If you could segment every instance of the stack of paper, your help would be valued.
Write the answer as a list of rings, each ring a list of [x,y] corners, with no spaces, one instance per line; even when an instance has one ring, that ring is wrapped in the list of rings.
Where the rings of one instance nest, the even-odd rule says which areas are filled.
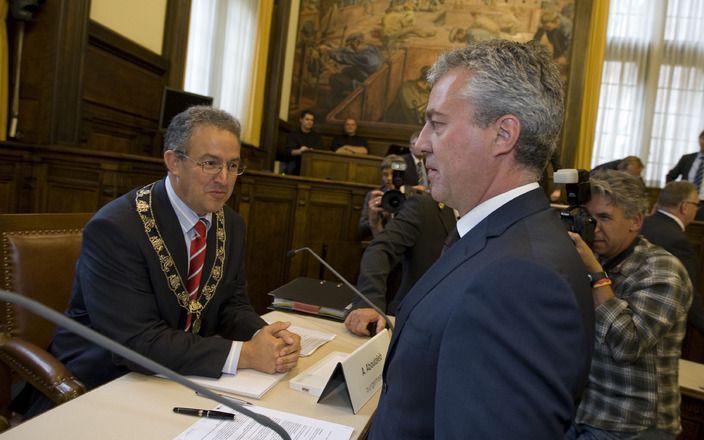
[[[194,376],[188,376],[189,379],[209,389],[229,394],[234,394],[259,399],[270,389],[284,377],[287,373],[269,374],[250,369],[243,369],[238,371],[236,375],[224,374],[219,379]]]

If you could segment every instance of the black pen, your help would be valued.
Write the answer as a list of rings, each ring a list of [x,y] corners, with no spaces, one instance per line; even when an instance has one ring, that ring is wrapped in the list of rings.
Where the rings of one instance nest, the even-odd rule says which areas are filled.
[[[174,407],[173,412],[180,414],[188,415],[193,416],[210,418],[234,420],[235,414],[220,411],[199,409],[192,408]]]

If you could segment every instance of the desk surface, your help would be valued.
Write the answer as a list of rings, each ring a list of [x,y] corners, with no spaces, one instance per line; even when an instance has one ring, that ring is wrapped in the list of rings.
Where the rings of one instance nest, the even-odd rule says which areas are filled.
[[[196,395],[193,391],[168,380],[134,373],[130,373],[14,428],[1,435],[2,439],[38,439],[42,438],[65,439],[95,439],[98,435],[100,440],[147,439],[171,439],[196,422],[196,418],[175,414],[171,411],[174,406],[213,408],[216,403]],[[289,321],[293,324],[317,330],[335,333],[336,338],[321,347],[311,356],[300,359],[298,366],[260,400],[246,399],[257,405],[354,427],[353,438],[357,438],[366,430],[379,399],[379,391],[355,416],[350,407],[339,407],[316,403],[317,397],[288,388],[288,381],[332,351],[351,352],[368,339],[355,336],[346,331],[342,323],[315,318],[278,312],[272,312],[265,315],[265,319]]]
[[[682,394],[692,397],[704,400],[704,364],[701,364],[686,360],[680,358],[679,365],[679,383]]]

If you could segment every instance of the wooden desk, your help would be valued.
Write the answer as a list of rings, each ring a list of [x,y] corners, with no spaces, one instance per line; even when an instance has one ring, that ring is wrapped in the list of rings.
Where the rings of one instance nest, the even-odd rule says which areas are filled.
[[[192,417],[175,414],[171,411],[174,406],[213,408],[216,403],[196,395],[193,391],[168,380],[134,373],[126,375],[3,433],[0,438],[33,440],[45,438],[79,440],[83,439],[118,440],[130,439],[135,440],[172,439],[198,420]],[[350,408],[318,404],[316,397],[288,388],[288,380],[333,351],[351,352],[368,339],[355,336],[346,331],[342,323],[279,312],[271,312],[265,315],[265,319],[290,321],[294,324],[317,330],[336,333],[336,338],[319,348],[312,356],[300,359],[298,366],[273,388],[261,400],[245,399],[257,405],[324,420],[354,427],[353,440],[365,435],[379,398],[379,391],[355,416]]]
[[[330,151],[314,150],[309,150],[302,153],[301,158],[301,176],[320,178],[324,179],[378,185],[381,181],[380,165],[383,158],[378,156],[364,155],[338,154]]]
[[[677,439],[692,440],[704,440],[704,365],[686,360],[680,358],[679,369],[679,382],[682,395],[681,406],[681,414],[682,432]]]

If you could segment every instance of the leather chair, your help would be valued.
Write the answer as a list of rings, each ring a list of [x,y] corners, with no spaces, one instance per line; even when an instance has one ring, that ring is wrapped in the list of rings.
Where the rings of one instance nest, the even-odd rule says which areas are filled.
[[[92,215],[88,213],[72,213],[68,214],[0,214],[1,278],[1,287],[31,298],[60,312],[65,310],[69,299],[82,239],[82,228]],[[11,384],[22,381],[29,382],[58,405],[85,392],[85,387],[56,359],[46,351],[55,331],[54,324],[18,306],[0,301],[0,416],[10,417]],[[0,431],[4,427],[0,419]]]

